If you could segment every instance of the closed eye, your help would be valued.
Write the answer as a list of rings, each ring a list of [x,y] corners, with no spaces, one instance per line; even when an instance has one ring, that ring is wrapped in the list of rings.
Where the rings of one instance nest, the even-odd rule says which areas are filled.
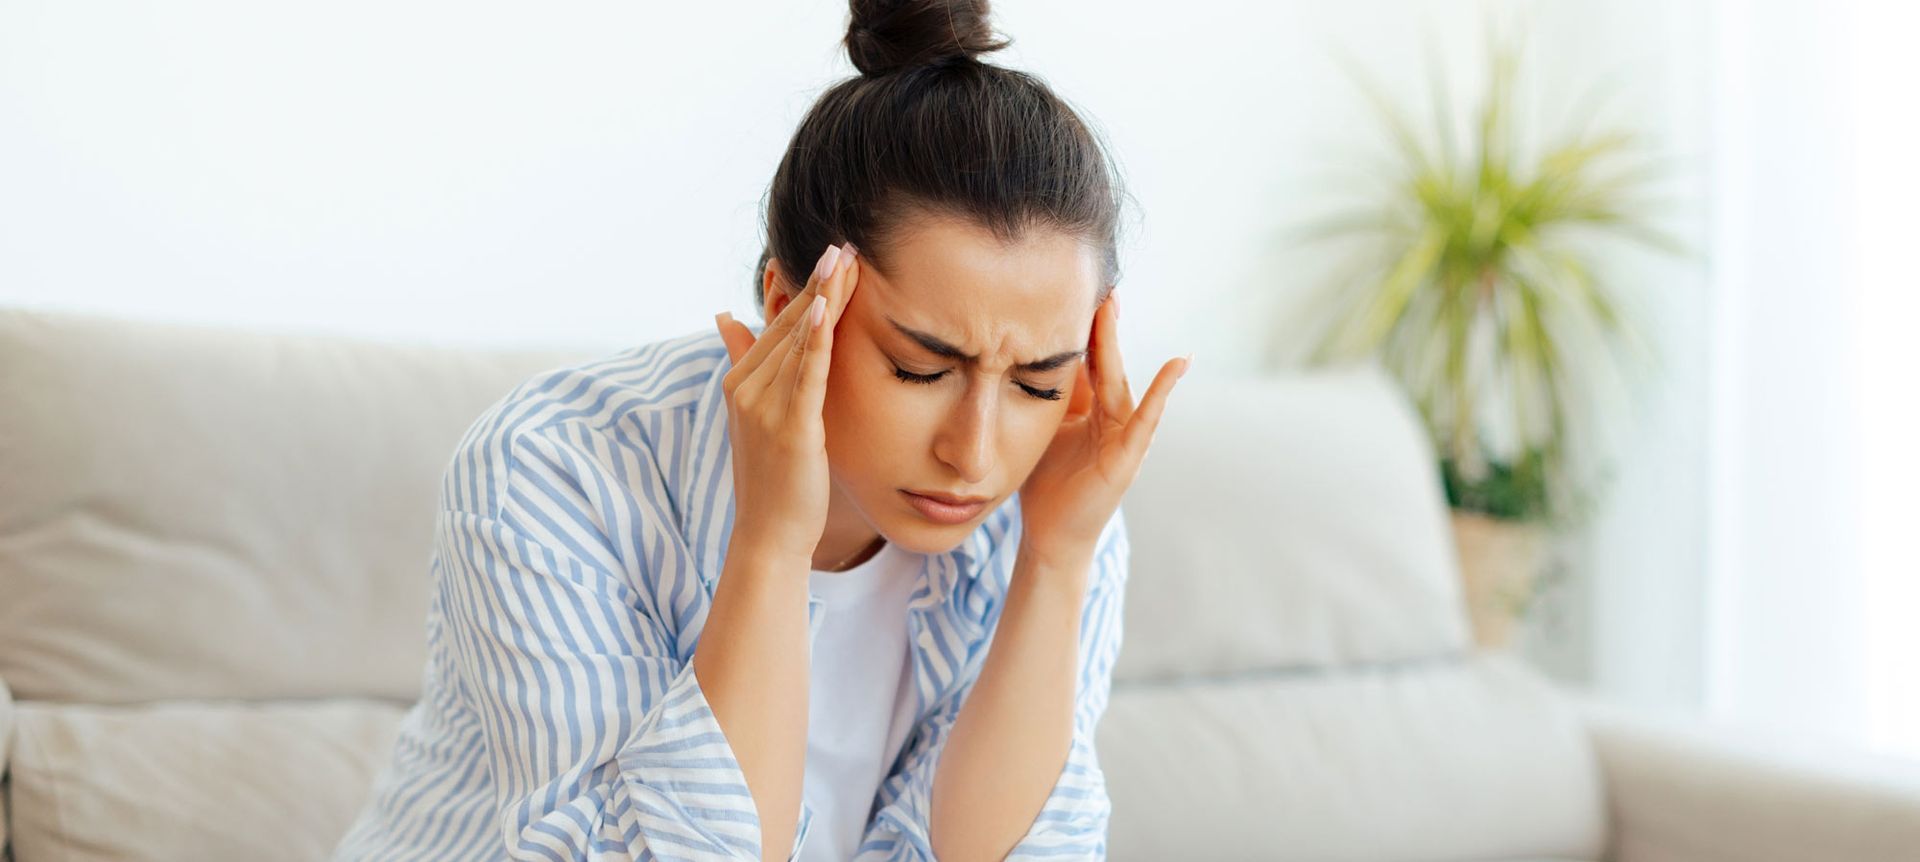
[[[932,374],[918,374],[906,371],[895,365],[894,373],[897,378],[905,382],[923,384],[931,384],[946,376],[950,371],[943,371]],[[1059,388],[1038,389],[1019,382],[1020,388],[1029,395],[1037,399],[1053,401],[1062,398],[1063,392]]]

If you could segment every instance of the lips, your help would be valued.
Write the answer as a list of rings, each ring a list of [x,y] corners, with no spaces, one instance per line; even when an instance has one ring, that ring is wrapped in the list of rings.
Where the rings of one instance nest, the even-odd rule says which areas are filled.
[[[952,505],[968,505],[987,502],[992,498],[984,496],[963,496],[925,490],[909,490],[908,493]]]
[[[957,497],[949,495],[909,491],[902,489],[902,493],[910,505],[929,521],[946,525],[960,524],[972,519],[984,511],[991,498],[981,497]]]

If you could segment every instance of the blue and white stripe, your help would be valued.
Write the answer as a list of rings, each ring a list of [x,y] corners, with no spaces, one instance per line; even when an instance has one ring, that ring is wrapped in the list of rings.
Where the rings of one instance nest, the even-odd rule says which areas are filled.
[[[678,336],[537,376],[514,389],[473,423],[447,467],[438,511],[423,696],[402,722],[392,756],[335,859],[758,860],[761,829],[744,777],[692,672],[691,662],[726,555],[735,510],[722,378],[731,363],[716,331]],[[908,615],[918,719],[877,798],[858,860],[932,860],[927,830],[934,767],[981,664],[1005,596],[1021,529],[1017,493],[953,551],[926,557]],[[1123,516],[1117,511],[1101,537],[1082,620],[1073,743],[1058,782],[1010,859],[1104,859],[1110,805],[1093,744],[1121,641],[1122,600],[1129,552]],[[806,841],[813,811],[804,802],[790,858]]]

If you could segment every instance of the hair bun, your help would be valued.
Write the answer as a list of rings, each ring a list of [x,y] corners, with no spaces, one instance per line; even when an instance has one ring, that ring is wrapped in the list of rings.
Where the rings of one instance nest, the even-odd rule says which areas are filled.
[[[1007,47],[1009,40],[995,38],[988,22],[989,6],[987,0],[851,0],[851,20],[845,40],[852,63],[864,75],[875,77],[905,69],[966,59]]]

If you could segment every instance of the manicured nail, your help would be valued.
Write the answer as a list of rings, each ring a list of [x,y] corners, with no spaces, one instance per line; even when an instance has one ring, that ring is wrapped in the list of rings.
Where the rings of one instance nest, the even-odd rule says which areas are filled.
[[[810,311],[811,317],[811,324],[814,328],[818,328],[824,320],[826,305],[826,298],[821,295],[816,295],[812,302]]]
[[[1191,368],[1194,353],[1189,353],[1186,357],[1181,371],[1179,377],[1184,377]]]
[[[855,253],[851,242],[844,244],[841,250],[842,252],[837,259],[833,274],[837,276],[849,267]]]
[[[818,261],[815,272],[815,280],[822,280],[826,278],[832,273],[840,253],[840,247],[836,245],[830,245]]]

